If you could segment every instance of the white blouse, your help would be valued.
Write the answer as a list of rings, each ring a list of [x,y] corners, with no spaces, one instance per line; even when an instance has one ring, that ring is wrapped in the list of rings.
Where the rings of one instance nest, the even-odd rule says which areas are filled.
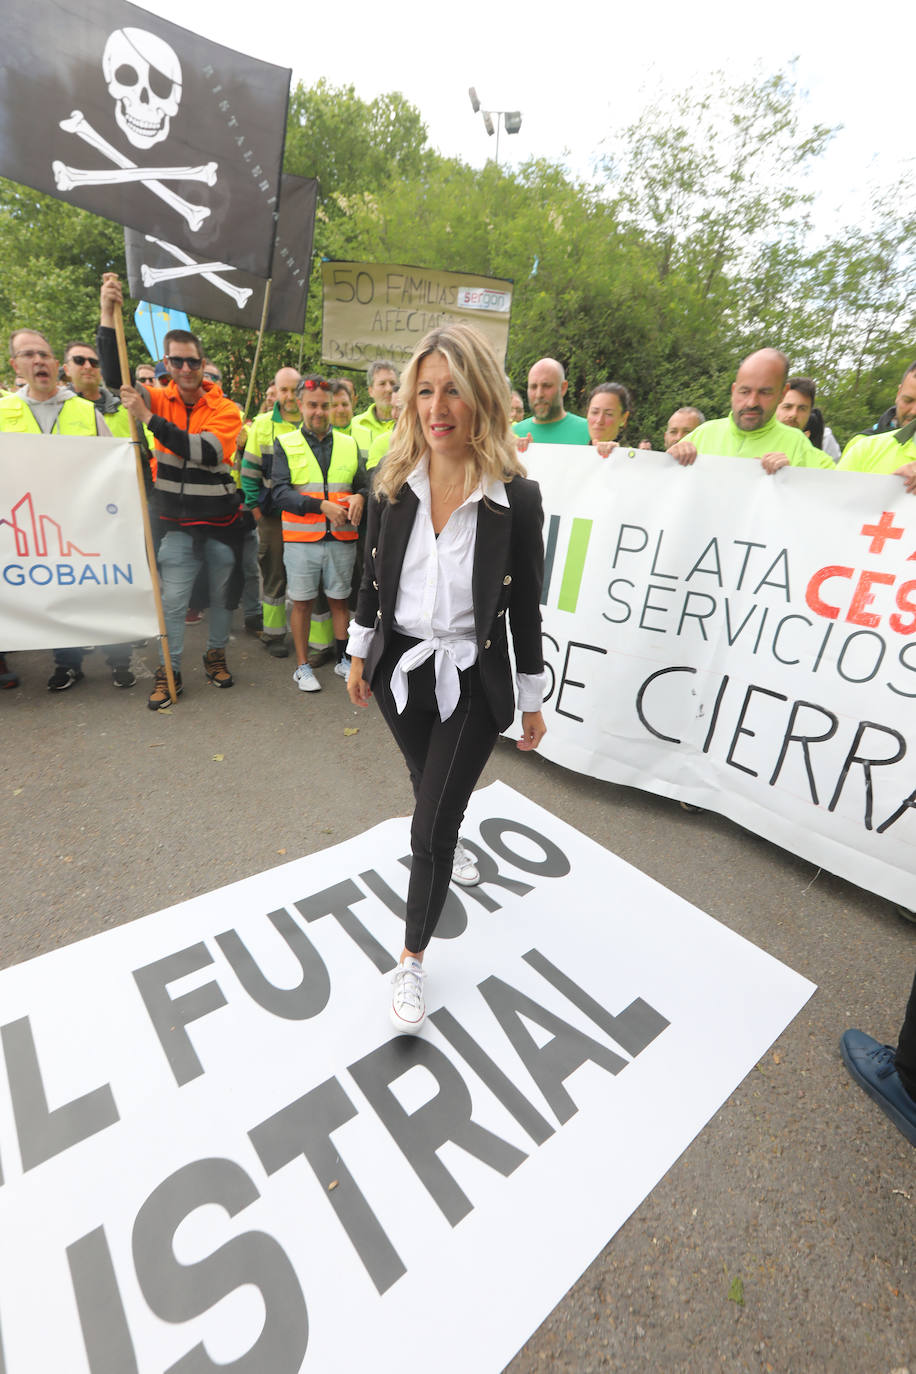
[[[451,515],[437,538],[432,524],[428,460],[425,455],[406,481],[420,502],[407,544],[395,605],[394,630],[421,641],[403,654],[392,673],[391,691],[399,713],[403,711],[408,697],[408,674],[431,656],[435,655],[435,690],[440,719],[445,720],[453,713],[460,696],[459,670],[467,670],[477,659],[472,583],[477,527],[477,504],[485,495],[479,485]],[[519,710],[539,711],[543,701],[546,674],[516,674]],[[347,653],[365,659],[375,628],[351,623]],[[488,484],[485,496],[495,505],[509,506],[504,482],[495,479]]]

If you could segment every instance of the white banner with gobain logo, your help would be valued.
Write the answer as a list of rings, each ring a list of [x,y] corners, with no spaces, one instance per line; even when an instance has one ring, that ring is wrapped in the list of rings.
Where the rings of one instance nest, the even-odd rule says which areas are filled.
[[[145,548],[135,460],[129,443],[122,440],[61,436],[1,434],[0,447],[0,647],[5,651],[116,644],[159,633]]]
[[[531,446],[523,460],[542,488],[545,512],[544,632],[550,679],[543,753],[565,767],[713,809],[825,869],[910,908],[916,908],[916,502],[897,477],[791,468],[769,477],[756,462],[703,456],[689,469],[662,455],[619,448],[606,462],[591,448]]]

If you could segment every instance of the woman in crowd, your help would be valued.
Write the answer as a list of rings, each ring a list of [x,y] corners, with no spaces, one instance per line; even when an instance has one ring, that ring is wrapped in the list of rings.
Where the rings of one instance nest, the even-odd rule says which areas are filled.
[[[625,428],[632,409],[632,402],[627,388],[621,384],[613,382],[606,382],[595,387],[589,396],[586,416],[591,444],[596,445],[618,441],[618,436]]]
[[[408,766],[416,802],[411,829],[412,861],[407,900],[405,945],[394,977],[390,1016],[397,1030],[419,1032],[426,1017],[423,957],[445,902],[467,802],[500,733],[512,723],[515,707],[505,624],[511,626],[522,720],[521,750],[535,749],[546,731],[541,711],[544,683],[539,606],[543,573],[542,508],[539,487],[526,478],[508,424],[508,386],[489,344],[473,327],[456,322],[433,331],[420,343],[401,380],[402,411],[385,462],[379,467],[369,508],[364,575],[348,648],[352,663],[347,687],[353,704],[365,707],[372,692]]]

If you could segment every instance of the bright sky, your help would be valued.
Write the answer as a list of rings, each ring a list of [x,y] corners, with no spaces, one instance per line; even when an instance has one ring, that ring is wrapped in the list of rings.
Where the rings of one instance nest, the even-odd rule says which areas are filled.
[[[686,83],[699,95],[710,73],[722,69],[734,83],[787,69],[792,58],[812,121],[844,126],[817,170],[811,188],[819,190],[818,220],[851,222],[867,211],[869,183],[894,181],[912,150],[912,60],[907,51],[912,18],[898,0],[869,11],[813,0],[748,5],[743,23],[737,0],[700,0],[699,4],[650,1],[609,11],[579,5],[571,11],[537,0],[527,6],[468,0],[436,7],[410,0],[392,6],[351,0],[340,9],[310,17],[298,0],[276,0],[262,11],[250,0],[228,0],[207,10],[191,10],[180,0],[146,1],[144,8],[248,54],[292,67],[294,78],[311,85],[321,77],[338,86],[352,84],[363,99],[398,89],[422,112],[433,147],[478,166],[495,153],[495,140],[487,137],[480,114],[473,115],[467,87],[475,86],[484,108],[521,110],[523,121],[519,135],[500,137],[500,162],[519,162],[533,156],[564,159],[585,176],[608,134],[631,123],[648,103]]]

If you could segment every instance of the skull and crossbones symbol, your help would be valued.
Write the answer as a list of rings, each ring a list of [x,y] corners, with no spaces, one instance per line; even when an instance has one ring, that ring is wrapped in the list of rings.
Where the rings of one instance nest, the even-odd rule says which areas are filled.
[[[109,94],[114,102],[116,122],[133,147],[146,151],[169,137],[171,122],[178,112],[182,95],[182,72],[178,56],[167,42],[147,30],[125,27],[110,33],[102,55],[102,72]],[[61,129],[74,134],[108,158],[114,167],[87,171],[56,160],[51,164],[57,190],[68,191],[78,186],[99,186],[139,181],[184,218],[193,232],[198,230],[210,211],[210,207],[190,203],[164,183],[172,181],[200,181],[212,187],[217,181],[218,163],[214,161],[195,167],[162,166],[142,168],[107,142],[78,110],[60,122]]]

